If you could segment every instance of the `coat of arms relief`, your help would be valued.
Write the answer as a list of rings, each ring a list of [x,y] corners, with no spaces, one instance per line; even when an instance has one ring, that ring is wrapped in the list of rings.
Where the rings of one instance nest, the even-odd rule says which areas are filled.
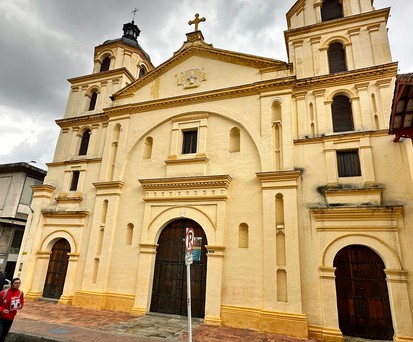
[[[181,75],[178,78],[178,85],[182,85],[184,89],[199,87],[201,82],[206,80],[206,73],[202,70],[205,68],[201,67],[194,67],[182,72],[181,71]]]

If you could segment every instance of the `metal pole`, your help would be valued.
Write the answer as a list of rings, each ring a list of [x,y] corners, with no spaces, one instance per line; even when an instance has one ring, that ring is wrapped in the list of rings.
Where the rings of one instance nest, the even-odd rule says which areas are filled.
[[[190,264],[188,261],[187,266],[187,302],[188,322],[188,342],[192,342],[192,331],[191,312],[191,281],[190,274]]]

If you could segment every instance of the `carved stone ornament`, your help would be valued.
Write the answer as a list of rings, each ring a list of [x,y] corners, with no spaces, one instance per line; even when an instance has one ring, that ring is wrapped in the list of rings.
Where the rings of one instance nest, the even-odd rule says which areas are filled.
[[[201,82],[206,80],[206,74],[203,70],[203,67],[196,67],[188,69],[184,72],[181,72],[181,74],[178,79],[178,85],[182,85],[184,89],[199,87]]]

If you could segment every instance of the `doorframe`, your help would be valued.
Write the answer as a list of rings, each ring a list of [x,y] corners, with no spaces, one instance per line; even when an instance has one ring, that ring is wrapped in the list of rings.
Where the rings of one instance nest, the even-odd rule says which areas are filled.
[[[147,223],[142,230],[140,249],[140,255],[138,263],[138,273],[135,304],[131,312],[137,314],[145,314],[149,312],[155,264],[157,243],[160,235],[162,231],[170,222],[181,219],[190,219],[198,223],[204,231],[208,242],[207,249],[207,269],[206,286],[205,313],[204,322],[212,324],[221,324],[221,301],[223,262],[225,248],[223,244],[224,232],[223,226],[224,220],[213,219],[204,212],[202,208],[182,206],[166,207],[152,220]],[[218,203],[209,206],[219,207],[224,204]],[[147,210],[146,214],[151,214]],[[221,224],[213,224],[217,222]],[[218,213],[220,208],[217,208]]]
[[[322,302],[324,317],[324,327],[335,330],[340,331],[339,326],[336,291],[335,279],[333,263],[336,255],[341,249],[347,246],[356,244],[365,246],[373,250],[382,260],[385,266],[384,272],[386,276],[394,333],[394,340],[404,340],[409,337],[413,336],[413,326],[411,312],[409,302],[405,300],[401,303],[400,298],[409,298],[408,294],[407,279],[407,271],[403,270],[401,266],[401,262],[395,251],[382,241],[376,238],[367,235],[359,234],[351,234],[339,238],[327,245],[322,256],[322,266],[319,267],[321,284]]]

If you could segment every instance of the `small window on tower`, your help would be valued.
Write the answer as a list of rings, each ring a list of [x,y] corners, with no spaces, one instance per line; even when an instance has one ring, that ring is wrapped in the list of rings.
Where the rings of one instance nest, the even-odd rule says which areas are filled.
[[[101,64],[100,72],[107,71],[109,70],[110,64],[110,57],[108,56],[104,58]]]
[[[78,187],[79,178],[80,174],[80,171],[73,171],[72,174],[72,178],[70,187],[70,191],[76,191]]]
[[[183,139],[182,150],[182,154],[185,154],[196,153],[197,149],[197,135],[198,131],[196,130],[191,130],[189,131],[183,131]]]
[[[338,177],[354,177],[361,176],[361,171],[359,155],[358,150],[347,150],[343,151],[337,151],[337,157]]]
[[[89,107],[88,109],[89,111],[94,110],[96,105],[98,93],[96,91],[92,93],[90,99]]]

